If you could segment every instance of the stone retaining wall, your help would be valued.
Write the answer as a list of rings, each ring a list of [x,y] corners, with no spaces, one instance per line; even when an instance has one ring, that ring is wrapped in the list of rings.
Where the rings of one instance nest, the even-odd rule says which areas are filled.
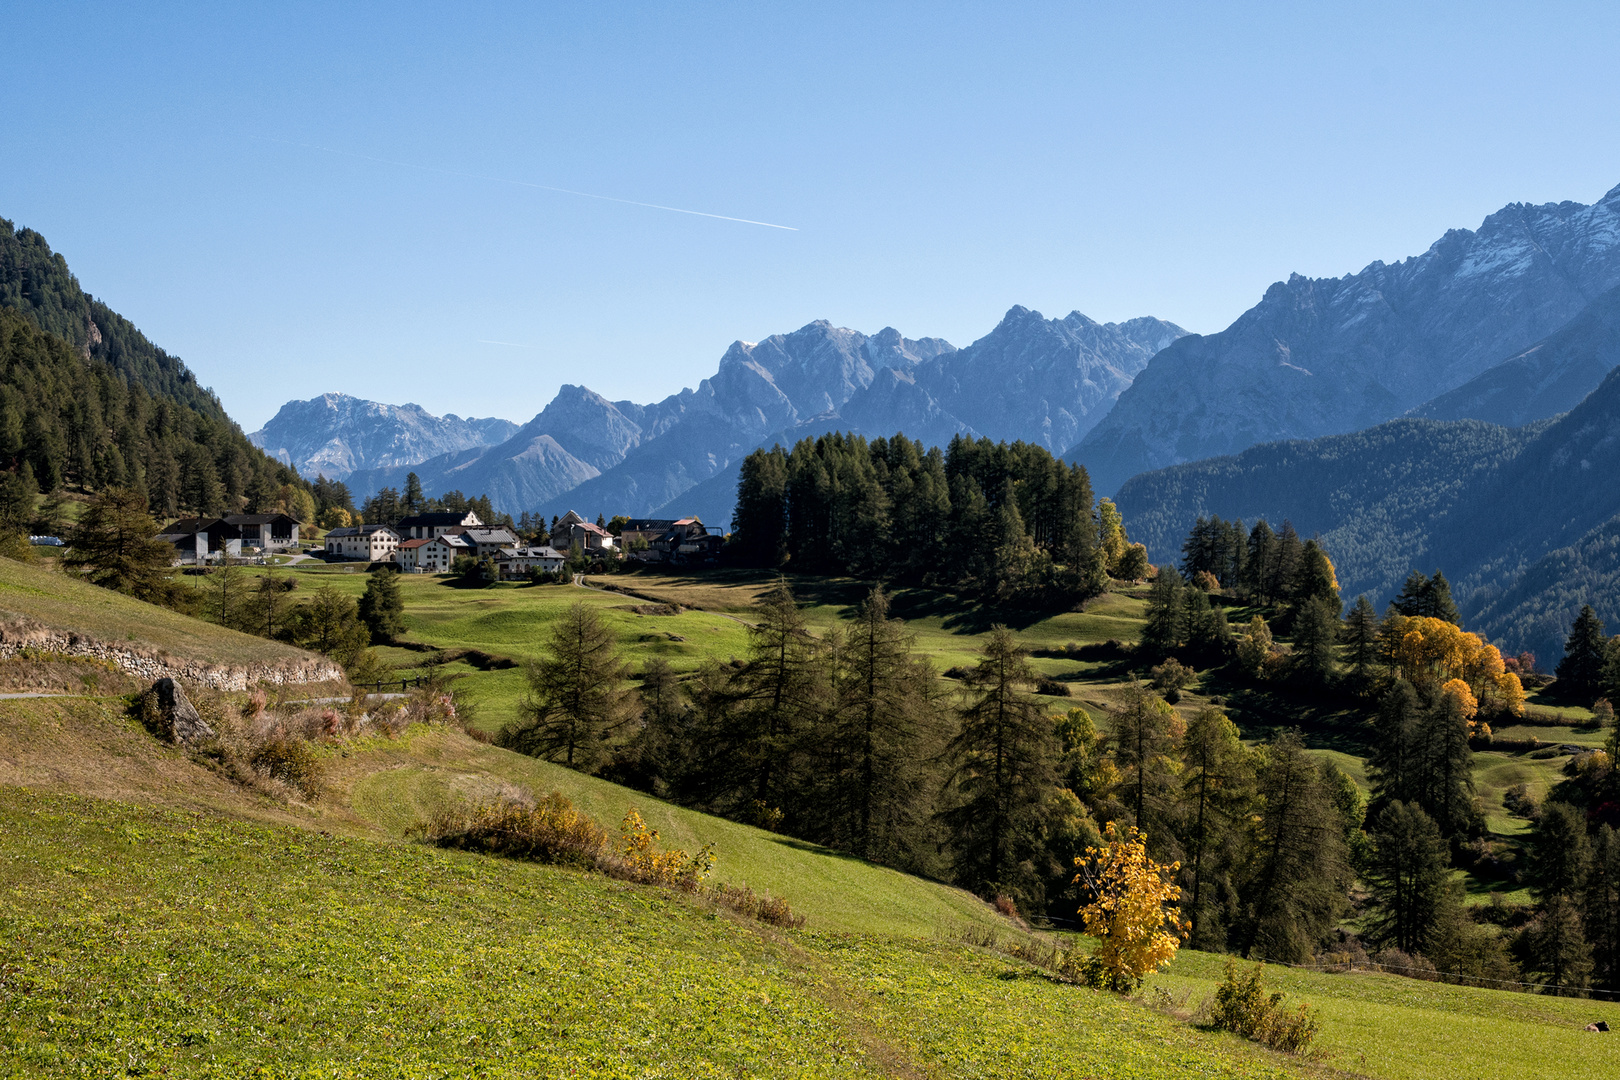
[[[308,660],[242,665],[216,665],[179,659],[163,653],[130,645],[110,645],[97,639],[27,623],[0,623],[0,660],[26,655],[49,654],[91,658],[111,663],[132,676],[148,682],[166,678],[227,691],[242,691],[264,682],[276,685],[340,681],[345,677],[339,665],[312,654]]]

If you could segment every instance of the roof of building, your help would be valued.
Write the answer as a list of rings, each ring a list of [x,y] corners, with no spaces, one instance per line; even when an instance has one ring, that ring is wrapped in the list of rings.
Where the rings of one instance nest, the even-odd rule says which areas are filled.
[[[387,532],[397,537],[397,534],[392,527],[385,524],[363,524],[356,527],[359,534],[368,536],[380,532]]]
[[[530,558],[565,560],[567,556],[554,548],[547,546],[538,547],[503,547],[497,554],[497,559]]]
[[[205,517],[181,518],[175,521],[164,528],[164,534],[193,533],[207,531],[214,531],[219,529],[234,530],[234,526],[226,519],[217,517],[209,518]]]
[[[466,527],[461,530],[460,535],[470,538],[480,543],[514,543],[517,538],[513,532],[503,526],[480,526],[476,527]]]
[[[299,520],[285,513],[269,513],[267,514],[247,514],[225,515],[223,521],[233,525],[259,525],[286,522],[294,524],[303,524]]]
[[[357,537],[362,534],[360,527],[338,527],[330,530],[326,533],[327,539],[351,537]]]
[[[670,519],[634,519],[626,522],[623,526],[623,531],[633,531],[642,532],[667,530],[677,523]]]
[[[435,542],[439,538],[422,538],[405,541],[400,544],[401,549],[416,549]]]
[[[605,536],[611,535],[606,529],[587,522],[581,522],[574,525],[573,527],[592,533]]]
[[[420,527],[436,527],[469,526],[481,523],[474,512],[470,511],[460,512],[430,512],[407,516],[396,523],[395,529],[402,529]]]
[[[694,524],[701,524],[696,517],[690,517],[677,520],[671,523],[673,527],[677,527],[686,526]]]

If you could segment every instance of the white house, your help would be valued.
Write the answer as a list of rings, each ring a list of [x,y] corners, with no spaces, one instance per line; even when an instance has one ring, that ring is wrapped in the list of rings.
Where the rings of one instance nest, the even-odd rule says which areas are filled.
[[[479,557],[494,556],[502,550],[517,545],[519,539],[513,532],[502,526],[493,527],[471,527],[462,529],[456,534],[472,546]]]
[[[326,552],[343,558],[376,562],[395,562],[400,540],[399,534],[386,525],[361,525],[352,527],[336,528],[328,532],[324,542]]]
[[[456,536],[438,536],[403,541],[398,546],[397,557],[401,570],[407,572],[432,573],[449,573],[457,555],[471,554],[472,547]]]

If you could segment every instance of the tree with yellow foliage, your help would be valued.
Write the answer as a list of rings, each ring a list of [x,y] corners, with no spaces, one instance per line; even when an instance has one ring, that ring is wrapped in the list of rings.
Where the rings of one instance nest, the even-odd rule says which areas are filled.
[[[1141,831],[1131,826],[1122,836],[1114,821],[1105,826],[1103,848],[1089,847],[1084,858],[1076,859],[1076,884],[1082,884],[1094,899],[1079,911],[1087,934],[1100,940],[1092,955],[1077,963],[1078,973],[1088,984],[1122,993],[1134,990],[1147,975],[1169,964],[1191,927],[1180,919],[1176,905],[1182,890],[1172,881],[1181,864],[1158,864],[1148,857]]]
[[[1385,631],[1393,642],[1392,659],[1397,671],[1433,701],[1459,680],[1467,687],[1472,704],[1469,719],[1483,707],[1519,715],[1523,712],[1525,696],[1517,675],[1507,672],[1499,651],[1475,634],[1465,632],[1452,623],[1435,617],[1390,615]]]

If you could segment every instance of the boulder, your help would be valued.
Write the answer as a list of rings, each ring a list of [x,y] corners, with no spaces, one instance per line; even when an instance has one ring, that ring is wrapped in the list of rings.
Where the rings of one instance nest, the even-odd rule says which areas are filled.
[[[1610,1030],[1609,1025],[1604,1021],[1597,1021],[1586,1026],[1585,1030],[1597,1032],[1606,1032]]]
[[[155,733],[178,745],[190,745],[215,737],[216,733],[187,698],[180,684],[171,678],[163,678],[156,681],[146,695],[145,713]]]

